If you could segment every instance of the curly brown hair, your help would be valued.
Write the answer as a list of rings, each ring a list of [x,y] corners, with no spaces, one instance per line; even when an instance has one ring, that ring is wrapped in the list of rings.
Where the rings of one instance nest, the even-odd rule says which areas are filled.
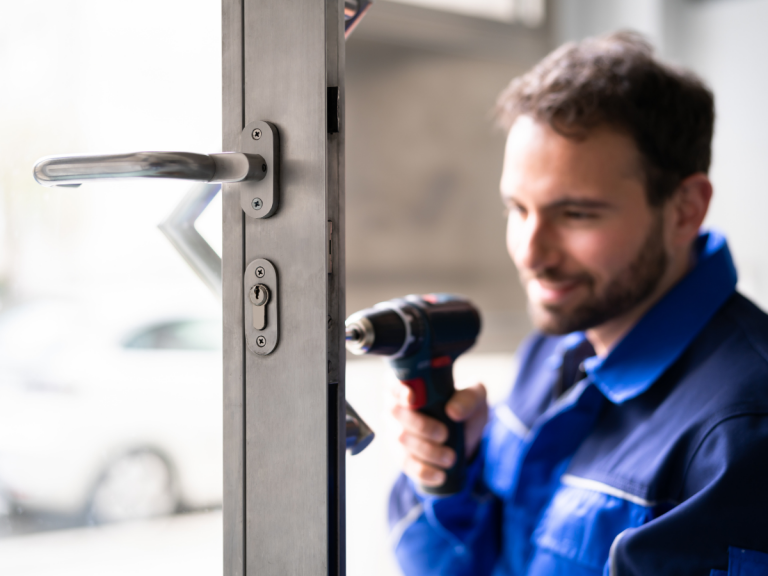
[[[519,115],[526,115],[550,125],[555,131],[569,138],[582,139],[596,126],[607,126],[624,132],[633,138],[643,159],[649,205],[659,206],[671,197],[680,182],[689,175],[700,172],[707,173],[711,160],[711,143],[715,115],[713,94],[700,78],[691,72],[661,62],[655,58],[652,45],[637,32],[623,31],[603,37],[591,38],[561,46],[524,75],[514,79],[497,100],[496,112],[501,125],[508,130]]]

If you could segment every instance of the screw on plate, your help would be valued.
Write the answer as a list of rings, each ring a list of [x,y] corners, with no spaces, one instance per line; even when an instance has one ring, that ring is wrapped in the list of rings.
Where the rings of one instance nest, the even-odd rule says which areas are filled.
[[[259,198],[254,198],[252,201],[252,206],[254,210],[259,210],[261,209],[263,205],[263,201]]]
[[[265,274],[265,269],[262,267],[260,266],[255,269],[255,275],[259,278],[263,278]]]
[[[266,344],[266,338],[263,336],[259,336],[256,340],[257,346],[262,347],[264,347]]]
[[[254,140],[258,140],[261,138],[262,134],[262,130],[258,128],[257,128],[252,131],[252,137]]]

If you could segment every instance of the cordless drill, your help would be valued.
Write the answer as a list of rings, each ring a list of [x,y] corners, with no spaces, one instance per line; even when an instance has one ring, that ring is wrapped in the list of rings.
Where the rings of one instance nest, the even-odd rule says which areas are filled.
[[[455,359],[474,344],[479,333],[481,324],[479,312],[468,300],[455,295],[441,294],[412,295],[387,301],[351,315],[346,322],[346,348],[354,354],[373,354],[386,356],[398,379],[412,390],[414,400],[411,407],[445,424],[449,432],[448,440],[444,443],[456,452],[456,462],[446,473],[446,481],[439,487],[422,487],[422,491],[445,496],[460,491],[464,482],[465,466],[464,431],[463,423],[454,422],[445,414],[445,405],[455,392],[452,369]]]

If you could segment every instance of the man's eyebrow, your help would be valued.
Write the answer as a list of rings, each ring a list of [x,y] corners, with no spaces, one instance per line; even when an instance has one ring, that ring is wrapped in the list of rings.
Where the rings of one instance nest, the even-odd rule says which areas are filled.
[[[605,201],[588,198],[570,197],[566,196],[544,206],[545,209],[579,208],[586,209],[604,209],[613,207],[612,203]],[[506,203],[512,203],[521,205],[521,202],[512,195],[502,194],[502,201]]]
[[[566,197],[546,205],[545,208],[551,209],[564,208],[576,208],[599,209],[610,208],[614,205],[606,201],[587,198],[582,198]]]

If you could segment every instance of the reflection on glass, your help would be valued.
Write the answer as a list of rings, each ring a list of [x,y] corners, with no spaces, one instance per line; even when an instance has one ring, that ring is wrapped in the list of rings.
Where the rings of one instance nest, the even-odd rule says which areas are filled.
[[[220,327],[220,321],[183,320],[163,323],[146,327],[130,337],[124,344],[124,348],[143,349],[180,350],[207,350],[212,351],[221,350]]]
[[[6,516],[5,531],[11,533],[149,519],[175,513],[205,510],[221,506],[221,320],[190,314],[171,318],[139,312],[130,322],[113,316],[108,308],[95,304],[43,300],[10,308],[0,314],[0,478],[3,499],[10,514]]]

